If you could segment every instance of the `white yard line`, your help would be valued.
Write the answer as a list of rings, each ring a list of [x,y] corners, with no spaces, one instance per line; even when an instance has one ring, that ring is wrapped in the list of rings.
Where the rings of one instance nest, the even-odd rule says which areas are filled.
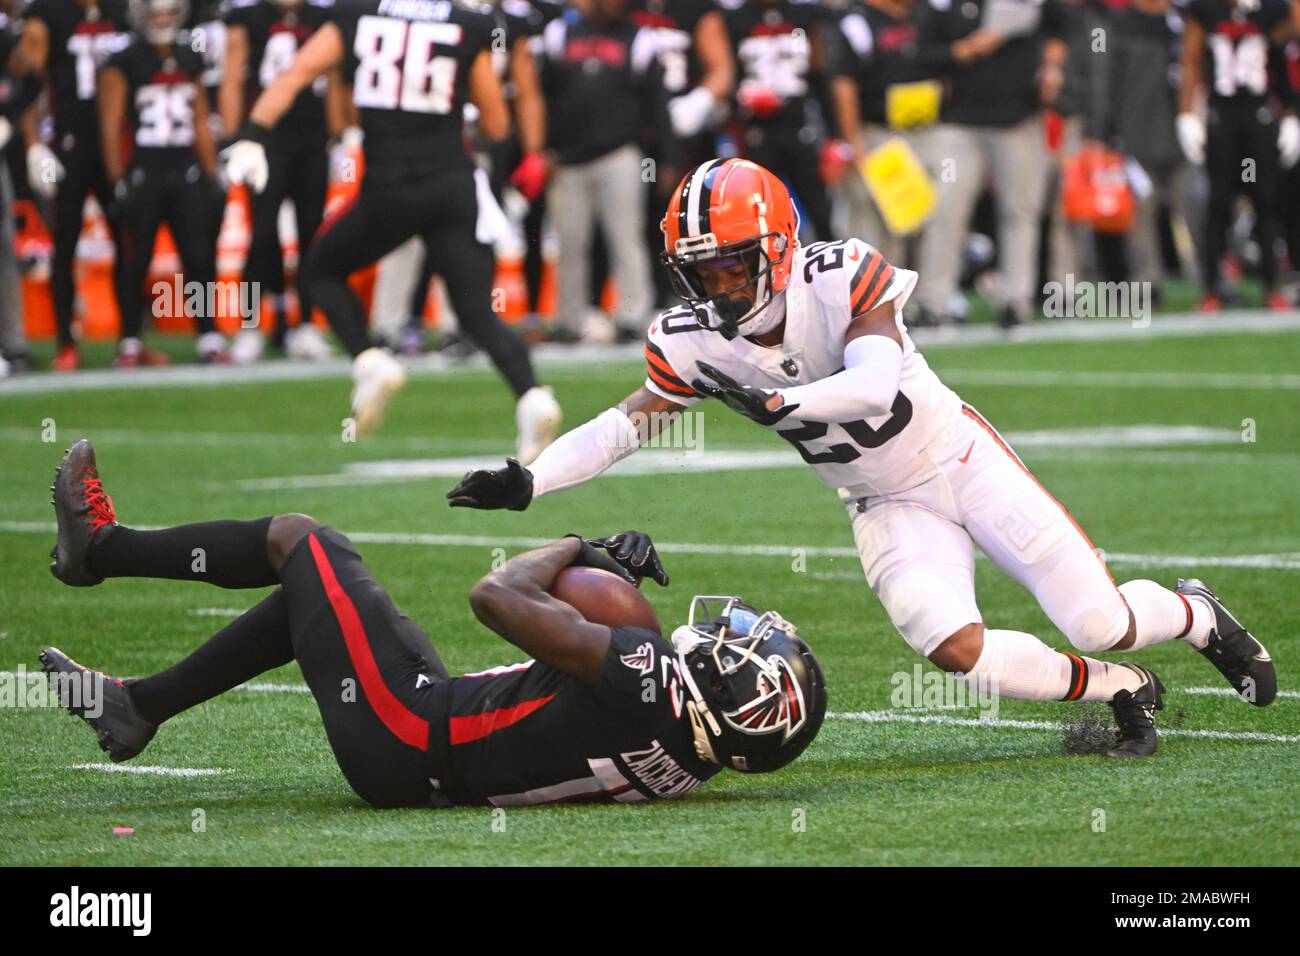
[[[1174,315],[1154,316],[1149,327],[1140,330],[1124,320],[1067,320],[1032,324],[1010,337],[993,326],[974,326],[957,330],[915,330],[912,334],[919,347],[938,346],[954,348],[1064,341],[1139,341],[1152,338],[1279,333],[1300,329],[1300,311],[1272,314],[1255,311],[1239,311],[1212,316]],[[0,394],[45,394],[97,389],[119,390],[146,387],[196,387],[343,378],[350,374],[350,362],[342,357],[319,363],[269,362],[247,367],[183,365],[128,371],[106,369],[57,374],[25,374],[0,381]],[[638,343],[621,346],[539,346],[532,349],[536,364],[546,369],[587,368],[642,359],[642,345]],[[488,367],[484,356],[453,364],[436,353],[414,360],[403,360],[414,377],[440,377]],[[1233,384],[1195,386],[1210,388],[1300,388],[1300,384],[1286,384],[1297,376],[1208,376],[1202,378]],[[1088,387],[1097,378],[1090,373],[1078,373],[1078,387]],[[1280,381],[1285,384],[1240,384],[1253,378]],[[1062,384],[1057,373],[1040,373],[1051,377],[1044,385]],[[1134,385],[1148,373],[1133,373]],[[1151,387],[1192,387],[1156,384]],[[1150,373],[1158,381],[1162,373]],[[1095,387],[1118,387],[1112,383]]]
[[[117,764],[82,763],[71,765],[71,769],[89,770],[114,773],[124,773],[186,778],[216,776],[232,772],[228,769],[208,768],[181,768]]]
[[[1300,552],[1218,556],[1114,552],[1102,550],[1107,563],[1160,567],[1230,567],[1269,570],[1300,570]],[[552,543],[553,537],[494,536],[380,532],[345,532],[356,543],[373,544],[415,545],[428,547],[533,548]],[[849,547],[805,547],[795,544],[772,545],[762,544],[736,545],[677,542],[656,542],[657,550],[668,553],[792,558],[797,551],[808,557],[857,558],[857,550]],[[57,528],[53,522],[0,522],[0,533],[54,534]],[[139,530],[156,530],[156,526],[132,525]],[[859,578],[856,573],[843,572],[846,580]]]
[[[827,718],[868,723],[895,723],[928,724],[981,728],[1062,731],[1068,724],[1046,721],[1015,720],[996,718],[963,718],[945,715],[921,714],[887,710],[828,713]],[[1175,729],[1158,728],[1159,736],[1274,743],[1300,743],[1300,735],[1288,735],[1253,732]]]

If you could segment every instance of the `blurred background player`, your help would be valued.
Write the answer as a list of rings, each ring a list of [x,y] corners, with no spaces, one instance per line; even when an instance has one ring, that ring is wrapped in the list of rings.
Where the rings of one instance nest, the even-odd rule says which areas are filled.
[[[169,224],[182,265],[184,286],[179,275],[166,295],[170,308],[190,309],[197,328],[196,350],[199,362],[229,362],[226,339],[215,327],[216,271],[211,219],[217,182],[216,150],[208,117],[207,94],[202,85],[203,61],[193,50],[176,42],[187,12],[187,0],[131,0],[129,12],[135,37],[127,48],[111,57],[100,72],[99,95],[104,163],[123,225],[124,276],[119,296],[122,325],[116,364],[120,367],[165,363],[166,358],[145,348],[141,339],[143,293],[159,224]],[[123,153],[128,138],[131,146],[129,167]],[[153,309],[161,307],[155,296]]]
[[[671,129],[664,73],[658,58],[654,31],[635,25],[625,0],[591,0],[585,13],[576,11],[548,23],[541,37],[539,64],[547,117],[546,165],[550,183],[546,202],[560,247],[555,339],[566,342],[640,339],[654,309],[650,259],[644,242],[645,187],[676,164],[677,141]],[[592,229],[599,223],[617,292],[612,329],[590,301]],[[643,131],[652,126],[661,154],[647,161],[642,142]]]
[[[1210,183],[1203,248],[1203,310],[1217,311],[1224,295],[1221,266],[1235,198],[1242,191],[1250,198],[1255,214],[1255,227],[1259,250],[1259,275],[1268,306],[1289,309],[1290,303],[1274,288],[1277,276],[1276,251],[1279,167],[1290,168],[1300,157],[1300,123],[1295,116],[1296,100],[1286,68],[1272,70],[1271,85],[1269,64],[1279,65],[1282,47],[1292,30],[1291,9],[1286,0],[1191,0],[1183,10],[1182,83],[1177,121],[1178,139],[1189,161],[1205,165]],[[1205,98],[1205,120],[1197,111],[1202,94]]]
[[[107,577],[189,578],[190,549],[201,546],[210,556],[203,580],[218,587],[276,589],[184,660],[157,675],[123,682],[89,670],[52,647],[40,654],[45,670],[97,681],[98,714],[76,707],[115,763],[131,759],[145,748],[165,720],[276,667],[296,661],[317,702],[338,765],[355,792],[374,807],[444,807],[460,804],[522,805],[566,801],[636,802],[683,796],[724,768],[749,773],[774,772],[798,757],[819,732],[828,700],[821,666],[792,626],[772,610],[761,614],[737,598],[694,598],[686,622],[666,641],[656,627],[600,626],[549,593],[561,571],[573,566],[597,567],[634,584],[644,577],[668,581],[648,536],[632,531],[590,541],[574,535],[514,557],[479,581],[470,593],[471,608],[482,623],[531,657],[525,662],[453,678],[426,634],[394,605],[346,536],[300,513],[139,531],[119,525],[98,473],[89,441],[75,443],[59,470],[53,493],[60,532],[51,571],[68,585],[96,585]],[[355,698],[339,694],[341,682],[359,689]]]
[[[284,261],[279,225],[281,206],[286,198],[293,202],[300,260],[322,223],[329,175],[328,133],[342,131],[338,116],[327,122],[326,98],[331,86],[338,83],[337,71],[331,71],[302,90],[272,132],[267,144],[268,180],[264,190],[250,192],[252,234],[242,280],[257,284],[273,305],[273,342],[300,357],[328,358],[332,351],[311,321],[312,300],[299,289],[299,323],[292,331],[287,328]],[[330,0],[233,0],[227,13],[225,70],[219,100],[223,127],[233,133],[243,124],[247,105],[291,65],[300,48],[329,17]],[[237,336],[231,350],[233,360],[242,364],[257,360],[266,343],[258,329],[246,329]]]
[[[819,166],[822,146],[836,121],[830,86],[829,36],[836,25],[830,9],[811,0],[719,0],[737,64],[736,116],[740,129],[740,154],[772,171],[787,184],[817,240],[831,238],[829,197]]]
[[[689,168],[717,154],[717,140],[735,87],[735,64],[725,22],[715,0],[630,0],[632,23],[653,34],[667,94],[672,131],[678,142],[677,169],[662,169],[645,190],[647,208],[643,230],[652,263],[656,263],[663,239],[658,227],[662,211],[683,168]],[[656,307],[669,307],[673,301],[671,285],[665,270],[653,267]],[[660,151],[653,138],[656,131],[653,126],[647,130],[650,154],[658,155]]]
[[[4,75],[4,67],[18,43],[18,35],[10,15],[9,0],[0,0],[0,379],[32,366],[24,325],[22,290],[15,243],[15,226],[14,207],[16,195],[7,159],[10,149],[20,144],[22,117],[41,90],[42,84],[39,76],[32,73],[20,79]]]
[[[490,52],[495,21],[484,8],[469,9],[448,4],[411,4],[388,0],[347,0],[301,49],[294,61],[256,100],[240,141],[228,150],[227,170],[232,182],[247,182],[256,192],[265,188],[270,177],[265,148],[272,131],[304,88],[340,64],[362,121],[366,168],[357,198],[322,230],[305,254],[299,283],[324,313],[354,359],[353,419],[359,436],[376,428],[392,395],[404,385],[405,371],[389,350],[371,343],[361,302],[348,284],[348,276],[418,234],[436,257],[463,332],[487,353],[516,394],[519,454],[533,457],[552,440],[562,414],[551,393],[537,384],[526,344],[492,309],[495,261],[491,245],[478,240],[479,203],[472,160],[462,140],[463,109],[467,99],[477,107],[479,128],[489,139],[501,139],[509,132],[509,118]]]
[[[49,109],[53,119],[53,149],[40,139],[34,115],[25,131],[28,138],[27,166],[30,186],[41,199],[53,201],[54,252],[50,282],[59,344],[52,368],[61,372],[78,368],[80,361],[73,332],[76,304],[74,261],[83,222],[85,196],[93,191],[105,213],[117,248],[115,279],[119,299],[124,278],[119,216],[101,153],[101,138],[96,96],[98,71],[108,57],[124,48],[130,40],[126,0],[34,0],[23,12],[23,27],[20,40],[9,61],[9,72],[18,77],[49,74]],[[153,354],[146,350],[141,355],[149,359]]]
[[[921,0],[917,9],[920,48],[950,50],[961,39],[974,44],[974,54],[955,62],[946,74],[948,83],[939,125],[928,134],[928,162],[939,192],[938,207],[921,243],[921,279],[917,291],[918,304],[931,321],[949,320],[962,266],[963,246],[973,212],[988,176],[992,177],[997,208],[997,248],[1002,280],[997,319],[1005,329],[1020,325],[1036,312],[1040,220],[1045,200],[1050,161],[1041,116],[1042,105],[1054,103],[1064,83],[1067,48],[1061,38],[1063,17],[1057,0],[1046,0],[1038,6],[1025,5],[1014,23],[1003,24],[1004,34],[983,26],[990,0],[967,0],[961,3]]]

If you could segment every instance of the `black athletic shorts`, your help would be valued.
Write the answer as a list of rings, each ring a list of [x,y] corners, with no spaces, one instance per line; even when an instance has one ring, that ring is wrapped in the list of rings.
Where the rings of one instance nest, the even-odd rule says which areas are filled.
[[[334,528],[320,527],[307,534],[293,549],[279,573],[287,602],[293,653],[315,698],[340,769],[357,794],[376,807],[448,806],[437,787],[448,754],[449,675],[426,633],[402,613],[373,578],[350,541]]]

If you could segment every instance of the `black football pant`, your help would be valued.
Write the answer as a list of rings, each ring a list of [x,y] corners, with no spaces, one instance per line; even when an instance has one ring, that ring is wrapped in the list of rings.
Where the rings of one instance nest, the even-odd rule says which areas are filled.
[[[65,177],[58,185],[53,204],[53,258],[51,266],[51,291],[56,321],[58,342],[61,347],[73,344],[72,327],[75,314],[75,254],[83,223],[83,209],[86,196],[93,192],[105,214],[116,246],[114,283],[120,306],[125,276],[121,240],[121,225],[111,187],[104,170],[96,131],[86,133],[57,135],[55,142],[56,155],[65,172]]]
[[[819,240],[831,239],[830,203],[825,184],[821,178],[819,168],[819,154],[816,145],[803,142],[800,137],[801,127],[790,123],[764,124],[754,123],[745,130],[742,152],[743,156],[768,169],[785,182],[802,207]]]
[[[347,538],[332,528],[315,526],[295,544],[276,574],[266,553],[272,518],[249,521],[214,521],[144,532],[119,526],[97,537],[90,551],[91,568],[105,576],[195,580],[227,588],[279,587],[185,658],[164,671],[128,683],[139,714],[156,724],[296,659],[317,704],[338,765],[357,794],[376,807],[429,807],[449,804],[431,780],[442,780],[447,757],[451,683],[445,666],[425,633],[399,610],[374,579]],[[204,571],[195,574],[192,556],[198,550],[207,555]]]
[[[261,193],[251,192],[252,235],[244,273],[244,282],[258,282],[263,293],[282,295],[285,290],[284,264],[278,224],[280,207],[286,198],[293,201],[301,260],[321,225],[328,186],[328,147],[323,136],[308,133],[297,136],[276,135],[267,148],[269,176],[266,188]],[[312,301],[300,284],[300,314],[303,321],[310,321]],[[284,329],[276,329],[276,337],[282,337]]]
[[[1278,122],[1273,118],[1262,122],[1257,110],[1212,104],[1209,111],[1206,151],[1206,165],[1209,182],[1209,195],[1203,251],[1203,274],[1207,292],[1218,292],[1220,277],[1220,261],[1225,250],[1235,198],[1243,190],[1252,203],[1256,219],[1256,236],[1260,250],[1260,277],[1266,292],[1274,287],[1277,269],[1274,247],[1276,232],[1279,167],[1277,151]]]
[[[184,298],[178,299],[171,290],[165,293],[167,306],[179,308],[189,300],[190,283],[199,283],[204,295],[194,298],[194,318],[199,335],[215,329],[214,319],[207,305],[216,277],[215,252],[211,222],[215,186],[195,165],[182,165],[136,165],[126,175],[131,189],[121,212],[124,272],[120,296],[123,337],[138,337],[142,330],[144,289],[158,228],[164,221],[169,225],[182,265]],[[158,307],[157,298],[151,295],[150,300]]]
[[[495,263],[493,248],[475,240],[478,205],[472,171],[467,168],[378,182],[368,173],[356,198],[339,215],[327,221],[308,250],[300,270],[299,285],[323,311],[336,334],[354,357],[372,346],[361,301],[348,284],[349,274],[378,260],[412,236],[421,236],[443,279],[463,335],[489,356],[518,396],[537,384],[526,344],[492,309]]]
[[[357,794],[375,807],[424,807],[448,805],[432,781],[441,779],[447,756],[451,685],[449,674],[427,635],[395,606],[388,594],[376,583],[349,539],[328,527],[315,529],[295,546],[280,571],[292,652],[315,698],[338,765]]]

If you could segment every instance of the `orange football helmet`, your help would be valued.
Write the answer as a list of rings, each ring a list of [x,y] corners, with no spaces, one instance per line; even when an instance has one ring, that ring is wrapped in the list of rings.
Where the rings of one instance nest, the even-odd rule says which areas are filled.
[[[775,295],[787,287],[798,239],[799,218],[785,185],[774,174],[749,160],[713,159],[691,170],[676,188],[660,226],[666,243],[660,260],[669,270],[675,293],[693,307],[702,324],[732,339],[747,325],[746,334],[758,334],[776,325],[782,316],[765,311]],[[746,280],[710,294],[701,279],[701,269],[727,269],[744,264]],[[753,287],[753,298],[736,295]]]

